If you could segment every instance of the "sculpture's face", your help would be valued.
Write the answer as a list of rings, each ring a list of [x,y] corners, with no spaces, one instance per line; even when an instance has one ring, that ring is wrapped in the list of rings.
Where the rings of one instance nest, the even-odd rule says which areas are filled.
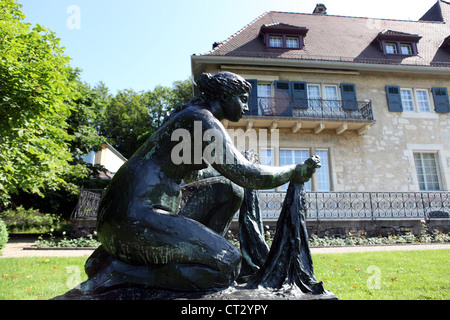
[[[235,122],[240,120],[245,113],[249,110],[248,105],[249,93],[242,93],[222,100],[222,106],[224,113],[224,118],[230,121]]]

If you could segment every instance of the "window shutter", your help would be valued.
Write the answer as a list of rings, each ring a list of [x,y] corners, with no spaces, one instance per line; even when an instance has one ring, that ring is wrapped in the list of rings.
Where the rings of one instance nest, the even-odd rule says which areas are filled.
[[[435,111],[438,113],[449,113],[450,111],[450,105],[448,93],[447,88],[443,87],[438,87],[440,88],[432,88],[432,92],[435,106]]]
[[[356,95],[356,91],[355,84],[352,84],[342,83],[341,86],[342,107],[345,110],[358,110],[358,107]]]
[[[306,82],[293,82],[291,83],[292,89],[292,97],[293,101],[292,106],[293,104],[293,108],[306,109],[308,108],[307,93],[307,86]]]
[[[386,91],[388,104],[389,111],[394,112],[402,112],[403,110],[400,92],[400,87],[398,86],[391,86],[387,85],[386,87]]]
[[[252,86],[251,92],[250,93],[248,105],[249,107],[249,112],[246,114],[251,115],[258,115],[257,87],[257,83],[258,83],[256,79],[246,79]]]
[[[291,116],[293,115],[292,111],[291,82],[287,81],[274,81],[275,89],[275,108],[277,116]]]

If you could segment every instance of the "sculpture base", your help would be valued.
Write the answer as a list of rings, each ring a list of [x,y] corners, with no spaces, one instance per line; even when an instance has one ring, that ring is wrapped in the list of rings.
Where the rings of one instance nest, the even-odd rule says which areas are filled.
[[[51,300],[338,300],[337,296],[327,290],[322,294],[303,293],[298,287],[284,287],[280,289],[271,289],[260,287],[253,289],[243,286],[235,285],[222,290],[209,291],[205,292],[183,292],[169,291],[150,288],[126,287],[114,288],[102,293],[84,293],[80,290],[76,288],[69,291],[65,294],[54,298]]]

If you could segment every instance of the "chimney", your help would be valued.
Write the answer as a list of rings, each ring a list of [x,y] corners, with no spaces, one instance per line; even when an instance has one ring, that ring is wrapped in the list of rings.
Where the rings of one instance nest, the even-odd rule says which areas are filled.
[[[318,3],[315,8],[313,12],[313,14],[321,14],[326,15],[326,8],[324,4]]]

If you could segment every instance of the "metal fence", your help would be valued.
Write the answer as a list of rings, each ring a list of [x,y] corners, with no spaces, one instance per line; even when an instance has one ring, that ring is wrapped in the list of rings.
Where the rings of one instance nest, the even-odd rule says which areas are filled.
[[[366,220],[389,219],[416,219],[445,218],[449,216],[450,208],[450,192],[306,192],[307,206],[307,219],[312,220]],[[259,192],[260,206],[264,220],[276,220],[281,210],[285,193],[281,192]]]
[[[366,220],[389,219],[415,219],[448,218],[450,211],[450,192],[306,192],[307,220]],[[98,207],[103,193],[102,189],[83,189],[80,194],[78,203],[72,214],[71,219],[96,219]],[[285,196],[285,192],[259,192],[259,198],[261,213],[264,220],[277,220],[279,216]]]
[[[104,190],[102,189],[81,189],[79,197],[78,202],[75,208],[72,213],[71,220],[86,220],[90,219],[95,221],[97,217],[97,212]]]

